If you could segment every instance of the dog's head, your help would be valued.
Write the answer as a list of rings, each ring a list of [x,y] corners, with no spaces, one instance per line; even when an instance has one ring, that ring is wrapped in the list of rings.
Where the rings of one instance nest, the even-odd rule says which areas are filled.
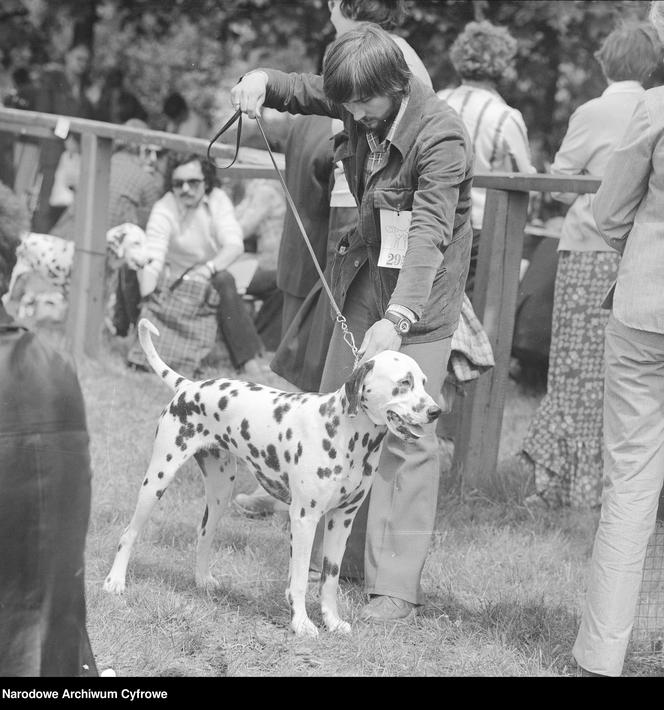
[[[419,366],[411,357],[397,351],[384,351],[361,365],[344,386],[349,405],[348,412],[353,417],[361,408],[376,425],[386,425],[393,434],[404,440],[420,438],[424,433],[424,425],[431,423],[441,414],[441,410],[434,400],[425,390],[426,377]]]
[[[108,249],[118,260],[127,264],[130,269],[138,270],[144,267],[149,261],[146,234],[139,226],[131,223],[124,223],[109,230],[106,235]]]

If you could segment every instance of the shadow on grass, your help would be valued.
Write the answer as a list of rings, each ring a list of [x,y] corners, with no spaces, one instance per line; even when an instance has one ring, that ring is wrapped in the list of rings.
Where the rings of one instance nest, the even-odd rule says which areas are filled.
[[[578,626],[579,618],[562,605],[551,606],[542,599],[536,599],[519,602],[512,599],[496,602],[488,601],[480,604],[479,609],[472,609],[459,602],[452,594],[431,594],[421,615],[422,619],[444,618],[459,629],[459,636],[473,635],[486,638],[486,642],[513,648],[527,658],[537,658],[542,668],[563,675],[575,674],[571,650]]]

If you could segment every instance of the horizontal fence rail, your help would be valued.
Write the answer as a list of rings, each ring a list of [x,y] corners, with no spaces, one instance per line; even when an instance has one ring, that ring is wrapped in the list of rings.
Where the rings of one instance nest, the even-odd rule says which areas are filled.
[[[472,305],[486,331],[494,352],[495,366],[466,388],[457,421],[453,469],[466,491],[481,487],[496,471],[511,352],[524,232],[526,225],[530,192],[595,193],[601,180],[590,176],[565,177],[545,174],[493,173],[474,176],[474,186],[487,189],[487,195]],[[0,107],[0,129],[27,140],[54,138],[54,128],[66,121],[69,132],[81,137],[81,171],[76,200],[75,249],[67,324],[67,335],[73,354],[99,355],[104,312],[104,278],[109,175],[113,141],[153,145],[168,150],[206,155],[209,141],[96,121]],[[235,178],[277,178],[267,152],[248,148],[240,148],[237,161],[228,171]],[[210,153],[217,162],[232,159],[236,145],[216,143]],[[278,168],[284,171],[284,156],[276,154]]]

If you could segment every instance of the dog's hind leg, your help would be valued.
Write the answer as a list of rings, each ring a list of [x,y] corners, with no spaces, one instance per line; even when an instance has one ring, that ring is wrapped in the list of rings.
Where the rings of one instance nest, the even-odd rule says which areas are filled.
[[[195,458],[201,469],[204,481],[206,493],[206,505],[198,536],[195,573],[196,585],[203,588],[215,588],[219,586],[217,581],[210,572],[210,558],[212,544],[217,525],[223,511],[228,505],[233,488],[237,467],[236,458],[225,451],[216,448],[214,449],[202,450],[195,454]]]
[[[305,600],[308,581],[309,565],[316,527],[320,518],[307,511],[305,506],[293,499],[289,511],[290,515],[291,543],[288,586],[286,592],[286,596],[291,612],[291,628],[297,636],[317,636],[319,631],[307,615]]]
[[[121,595],[125,590],[126,571],[131,551],[136,539],[144,526],[155,504],[162,496],[166,488],[172,481],[177,471],[193,452],[192,448],[172,454],[165,454],[161,451],[157,439],[153,450],[153,454],[140,490],[135,511],[129,524],[121,536],[115,558],[111,569],[105,580],[103,587],[105,591]]]
[[[354,498],[351,505],[345,508],[337,508],[326,513],[325,520],[325,530],[323,546],[323,561],[320,585],[320,598],[322,615],[326,628],[330,631],[345,633],[350,633],[351,628],[349,623],[341,619],[338,613],[337,602],[339,577],[342,560],[354,518],[366,492],[362,490]]]

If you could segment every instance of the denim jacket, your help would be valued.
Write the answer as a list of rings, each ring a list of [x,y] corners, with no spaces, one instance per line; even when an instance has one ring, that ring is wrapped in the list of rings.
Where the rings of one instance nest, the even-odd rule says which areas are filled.
[[[470,222],[470,194],[473,156],[466,130],[458,114],[416,78],[411,79],[409,102],[389,146],[389,156],[384,166],[372,175],[362,189],[362,176],[368,149],[365,130],[343,106],[330,102],[324,94],[322,76],[287,73],[263,68],[268,77],[265,106],[292,113],[328,115],[343,120],[348,139],[338,147],[335,160],[342,160],[349,186],[359,206],[359,218],[355,234],[346,235],[339,243],[332,268],[331,287],[340,309],[352,281],[362,265],[368,260],[376,302],[381,313],[392,303],[408,307],[419,317],[404,342],[411,343],[431,341],[451,336],[457,326],[469,263],[472,234]],[[379,213],[380,209],[412,212],[407,248],[402,269],[378,267],[381,239]]]

